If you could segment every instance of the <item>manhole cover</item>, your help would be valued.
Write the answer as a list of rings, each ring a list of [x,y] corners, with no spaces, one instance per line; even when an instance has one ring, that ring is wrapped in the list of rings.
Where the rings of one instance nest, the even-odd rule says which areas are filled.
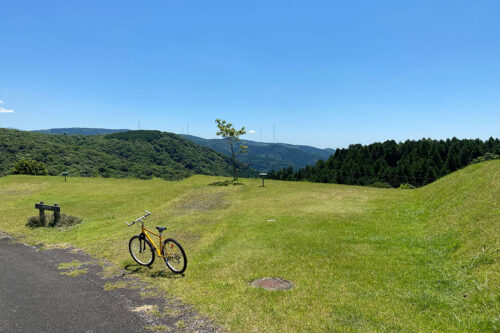
[[[252,284],[252,286],[256,288],[260,287],[265,289],[268,290],[288,290],[292,288],[293,284],[290,282],[280,278],[270,277],[265,277],[255,280]]]

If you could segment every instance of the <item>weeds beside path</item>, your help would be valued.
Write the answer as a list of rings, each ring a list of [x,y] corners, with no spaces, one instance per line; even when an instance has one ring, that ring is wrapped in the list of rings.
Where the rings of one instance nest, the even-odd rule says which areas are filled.
[[[54,249],[40,250],[40,246],[28,246],[14,241],[5,234],[0,233],[0,265],[2,269],[0,275],[0,332],[66,332],[70,331],[99,332],[139,332],[144,331],[167,332],[216,332],[221,331],[206,319],[200,316],[189,307],[165,296],[133,277],[127,271],[115,276],[106,274],[106,264],[90,257],[75,249]]]

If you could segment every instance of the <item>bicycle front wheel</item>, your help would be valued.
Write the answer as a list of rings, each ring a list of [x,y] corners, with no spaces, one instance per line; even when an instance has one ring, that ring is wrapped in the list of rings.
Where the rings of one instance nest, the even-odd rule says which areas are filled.
[[[145,266],[149,266],[153,264],[155,257],[155,255],[153,247],[150,243],[144,236],[140,235],[136,235],[131,238],[129,242],[129,250],[132,257],[138,264]]]
[[[179,274],[183,273],[187,267],[187,259],[184,251],[182,247],[178,242],[173,239],[165,239],[162,249],[162,254],[164,258],[166,264],[174,273]]]

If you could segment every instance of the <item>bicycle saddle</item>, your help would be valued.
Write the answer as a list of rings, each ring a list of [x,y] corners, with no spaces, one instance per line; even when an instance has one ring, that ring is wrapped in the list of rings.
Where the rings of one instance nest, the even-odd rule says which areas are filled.
[[[156,229],[160,232],[164,231],[165,229],[166,231],[166,227],[156,227]]]

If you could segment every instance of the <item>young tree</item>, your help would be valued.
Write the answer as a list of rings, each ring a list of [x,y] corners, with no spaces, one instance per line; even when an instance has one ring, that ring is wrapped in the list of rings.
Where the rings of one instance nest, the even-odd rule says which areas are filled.
[[[230,146],[232,162],[233,166],[233,175],[234,175],[233,179],[234,181],[238,179],[237,170],[237,165],[236,156],[241,153],[245,153],[248,152],[248,146],[243,145],[239,145],[236,152],[235,150],[235,146],[238,141],[240,136],[246,134],[245,127],[243,127],[239,130],[236,130],[231,123],[227,123],[225,120],[217,119],[215,121],[219,130],[215,135],[221,136],[227,140]]]

